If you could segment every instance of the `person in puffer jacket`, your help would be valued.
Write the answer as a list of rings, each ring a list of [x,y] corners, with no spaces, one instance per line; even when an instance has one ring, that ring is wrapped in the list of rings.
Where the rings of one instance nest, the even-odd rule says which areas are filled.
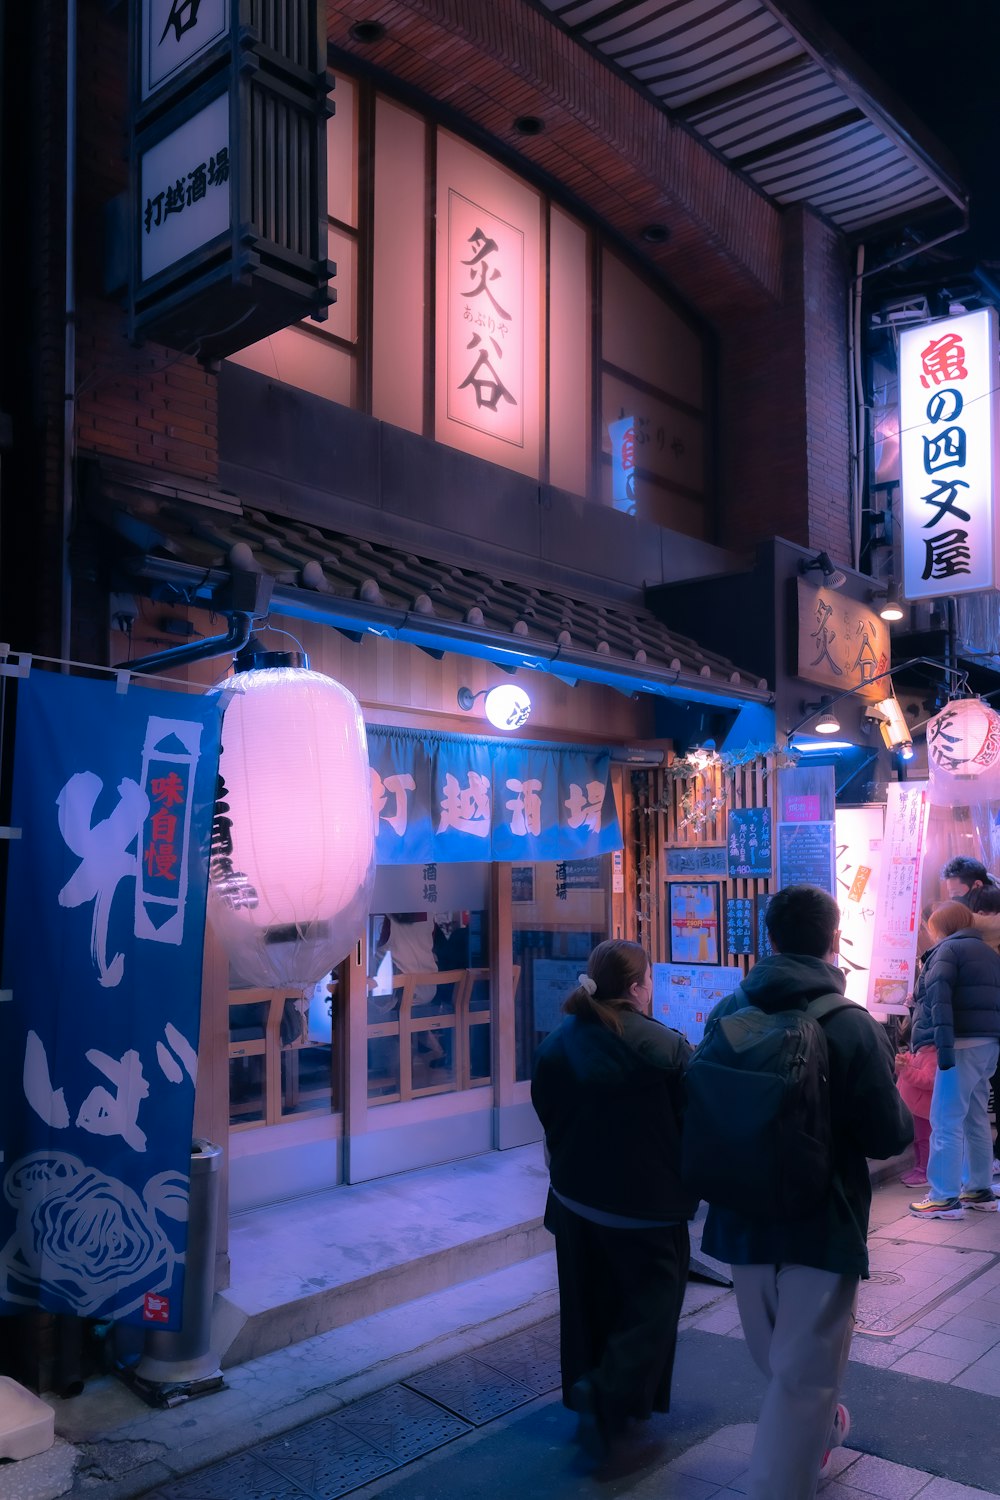
[[[993,1144],[988,1115],[989,1081],[996,1068],[1000,1049],[1000,954],[984,941],[968,907],[954,900],[936,908],[927,921],[934,943],[915,990],[911,1045],[914,1051],[929,1043],[937,1048],[938,1067],[931,1104],[931,1142],[928,1163],[928,1191],[926,1197],[910,1204],[910,1213],[918,1217],[955,1219],[964,1217],[965,1208],[995,1213],[998,1204],[992,1189]]]

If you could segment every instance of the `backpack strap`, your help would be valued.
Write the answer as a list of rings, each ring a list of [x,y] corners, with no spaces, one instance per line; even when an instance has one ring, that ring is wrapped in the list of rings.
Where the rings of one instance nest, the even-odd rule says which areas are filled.
[[[833,992],[807,1003],[805,1013],[821,1024],[839,1011],[859,1008],[853,1001],[847,1000],[840,992]]]

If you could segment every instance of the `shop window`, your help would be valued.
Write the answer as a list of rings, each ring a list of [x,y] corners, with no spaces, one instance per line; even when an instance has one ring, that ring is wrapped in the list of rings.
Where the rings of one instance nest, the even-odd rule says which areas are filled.
[[[337,981],[329,975],[309,994],[281,989],[236,989],[229,992],[230,1123],[232,1128],[272,1125],[308,1114],[327,1114],[340,1104],[334,1093],[340,1070],[333,1067],[337,1050]]]
[[[486,1086],[492,1082],[492,1013],[487,906],[488,865],[380,867],[376,877],[375,906],[368,928],[368,1008],[367,1053],[369,1104],[375,1105]],[[479,897],[479,908],[445,906],[444,901],[461,895]]]
[[[511,881],[514,965],[519,981],[515,990],[515,1035],[518,1081],[530,1078],[533,1056],[540,1043],[562,1020],[562,1005],[584,970],[593,947],[608,936],[608,857],[599,857],[585,860],[511,866]]]

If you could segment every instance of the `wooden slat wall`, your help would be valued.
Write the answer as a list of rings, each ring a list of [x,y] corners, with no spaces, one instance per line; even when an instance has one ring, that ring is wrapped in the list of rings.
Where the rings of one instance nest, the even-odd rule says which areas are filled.
[[[666,906],[667,882],[704,879],[720,885],[722,924],[721,963],[748,972],[754,961],[753,955],[731,955],[726,950],[725,905],[727,898],[754,898],[770,893],[774,878],[736,879],[696,875],[667,877],[665,848],[725,844],[728,809],[771,807],[777,794],[776,768],[771,760],[758,760],[727,770],[715,766],[702,775],[676,777],[668,769],[632,770],[626,803],[626,889],[636,892],[631,917],[636,940],[643,944],[654,963],[671,961]],[[721,798],[723,803],[701,828],[684,826],[685,798],[691,795],[710,804]]]

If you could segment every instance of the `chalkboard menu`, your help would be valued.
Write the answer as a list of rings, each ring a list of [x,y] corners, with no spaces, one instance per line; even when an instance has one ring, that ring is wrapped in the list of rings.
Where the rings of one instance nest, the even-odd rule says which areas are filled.
[[[726,900],[726,950],[731,954],[749,954],[753,952],[754,917],[753,912],[754,904],[751,898],[731,898]]]
[[[772,872],[771,813],[769,808],[730,809],[727,830],[728,873],[731,878],[770,876]]]
[[[757,898],[757,960],[772,956],[773,952],[766,926],[766,913],[771,898],[770,895],[763,895]]]
[[[803,883],[815,885],[832,894],[835,890],[834,827],[833,822],[810,822],[806,823],[779,823],[778,828],[778,878],[780,887]]]
[[[666,875],[671,876],[725,876],[727,872],[727,851],[725,846],[694,846],[686,848],[667,848],[665,852],[666,858]]]

